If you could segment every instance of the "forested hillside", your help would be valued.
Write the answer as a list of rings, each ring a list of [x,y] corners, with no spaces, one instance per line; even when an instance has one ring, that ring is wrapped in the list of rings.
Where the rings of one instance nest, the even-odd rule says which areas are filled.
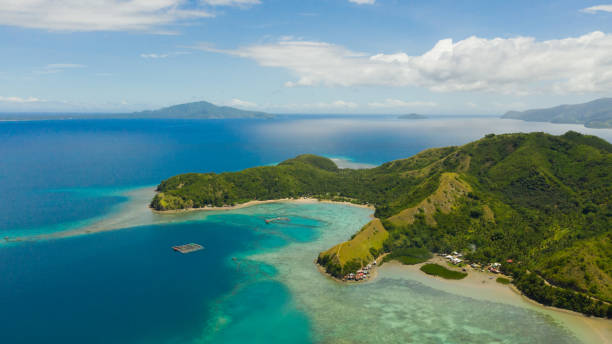
[[[332,249],[319,255],[319,262],[332,274],[340,276],[354,270],[382,252],[403,252],[411,248],[423,248],[433,252],[462,251],[470,261],[484,263],[513,261],[504,264],[503,270],[514,275],[516,286],[527,295],[543,303],[600,316],[612,316],[612,226],[612,145],[600,138],[569,132],[561,136],[553,136],[544,133],[492,135],[460,147],[430,149],[410,158],[386,163],[373,169],[359,170],[338,169],[331,160],[311,155],[303,155],[274,166],[250,168],[240,172],[178,175],[162,182],[151,205],[154,209],[165,210],[230,205],[250,201],[309,196],[371,204],[376,207],[375,215],[381,221],[376,230],[354,238],[346,247],[356,247],[361,254],[343,249],[350,258],[337,256]]]

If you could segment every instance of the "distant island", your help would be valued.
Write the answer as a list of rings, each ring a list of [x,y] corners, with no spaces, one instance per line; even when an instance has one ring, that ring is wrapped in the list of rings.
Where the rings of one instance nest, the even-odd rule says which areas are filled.
[[[251,168],[239,172],[217,173],[189,173],[172,177],[160,183],[150,206],[159,211],[198,209],[238,205],[253,201],[264,201],[305,197],[375,206],[374,219],[347,241],[320,253],[316,262],[335,278],[343,278],[384,257],[411,264],[427,260],[431,253],[450,254],[476,266],[489,266],[512,277],[512,283],[527,296],[543,304],[572,310],[601,317],[612,317],[612,165],[612,144],[597,137],[570,132],[558,137],[542,133],[490,135],[464,146],[429,149],[410,158],[388,162],[375,168],[358,170],[340,169],[329,159],[313,155],[302,155],[276,165]]]
[[[518,111],[510,111],[503,115],[502,118],[513,119],[519,119],[529,121],[576,124],[582,124],[586,127],[591,128],[612,128],[612,98],[602,98],[587,103],[572,105],[563,105],[550,108],[529,110],[520,112]]]
[[[191,119],[225,119],[248,118],[257,118],[262,119],[273,118],[273,115],[261,112],[242,110],[226,106],[217,106],[211,103],[205,101],[201,101],[165,107],[161,109],[138,112],[131,114],[133,118],[168,118]]]
[[[424,119],[428,118],[427,116],[414,113],[410,114],[407,114],[401,115],[396,118],[401,119],[406,119],[411,120],[420,119]]]
[[[26,120],[61,120],[84,119],[241,119],[245,118],[260,119],[265,119],[274,118],[274,115],[263,112],[249,111],[226,106],[217,106],[211,103],[205,101],[201,101],[171,106],[156,110],[152,110],[130,113],[112,113],[108,114],[102,113],[27,113],[11,114],[13,113],[0,114],[0,120],[9,120],[13,121]]]

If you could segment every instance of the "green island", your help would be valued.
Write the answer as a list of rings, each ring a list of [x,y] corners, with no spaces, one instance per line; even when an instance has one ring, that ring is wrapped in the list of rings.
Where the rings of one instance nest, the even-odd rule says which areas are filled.
[[[426,264],[421,266],[420,270],[430,275],[438,276],[447,279],[453,279],[457,280],[465,278],[467,275],[467,273],[451,270],[444,267],[438,264],[429,263],[431,264]]]
[[[428,149],[410,158],[388,162],[375,168],[360,170],[340,169],[329,159],[312,155],[302,155],[273,166],[256,167],[237,172],[220,173],[190,173],[171,177],[160,184],[150,207],[161,211],[236,205],[250,201],[308,197],[375,206],[374,219],[348,240],[320,253],[316,261],[332,276],[341,278],[383,256],[409,263],[425,261],[430,253],[462,252],[465,261],[484,265],[501,261],[501,272],[512,276],[512,283],[525,295],[543,304],[572,310],[600,317],[612,317],[612,144],[598,137],[569,132],[559,137],[543,133],[490,135],[463,146]]]

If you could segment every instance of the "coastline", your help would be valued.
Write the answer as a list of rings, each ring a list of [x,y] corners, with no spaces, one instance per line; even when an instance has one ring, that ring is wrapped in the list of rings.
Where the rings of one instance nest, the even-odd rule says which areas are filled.
[[[288,202],[289,203],[300,203],[304,204],[321,203],[339,204],[375,210],[375,207],[371,205],[358,204],[345,201],[322,200],[317,198],[311,198],[303,197],[301,198],[289,198],[255,201],[250,201],[232,206],[211,207],[178,209],[174,210],[158,210],[150,208],[153,213],[158,214],[176,214],[192,212],[207,211],[228,211],[241,209],[263,204],[278,203]]]
[[[419,269],[423,263],[414,265],[404,265],[398,262],[392,261],[376,266],[367,280],[358,282],[344,281],[331,277],[317,264],[315,265],[319,272],[331,279],[339,286],[349,286],[357,288],[361,285],[370,285],[386,277],[398,277],[411,279],[431,287],[444,290],[450,293],[504,303],[519,307],[528,308],[551,315],[554,320],[572,329],[573,333],[577,327],[581,338],[587,338],[586,343],[612,343],[612,321],[599,318],[587,317],[579,313],[542,305],[522,295],[510,285],[502,285],[496,282],[493,274],[476,271],[468,267],[468,276],[461,280],[447,280],[423,273]],[[148,206],[148,202],[154,194],[154,187],[133,189],[123,194],[130,196],[128,201],[119,205],[117,211],[108,214],[106,218],[80,228],[38,236],[30,237],[23,241],[29,240],[65,238],[75,236],[128,228],[143,225],[157,224],[188,221],[192,219],[201,219],[208,215],[205,211],[222,211],[242,209],[262,204],[275,203],[292,203],[305,204],[320,203],[341,204],[353,207],[372,209],[374,207],[344,202],[337,202],[310,198],[298,199],[285,199],[249,202],[233,207],[224,207],[217,209],[206,208],[170,213],[161,213],[166,216],[158,216],[158,212],[153,212]],[[451,268],[444,260],[436,256],[427,262],[442,262],[445,267]]]
[[[466,265],[468,275],[464,278],[459,280],[452,280],[426,274],[420,270],[421,266],[428,263],[436,263],[452,270],[461,271],[461,269],[450,267],[442,257],[435,256],[425,262],[412,265],[405,265],[397,261],[388,262],[377,268],[380,272],[376,277],[397,277],[415,280],[433,288],[438,289],[454,294],[495,302],[499,302],[519,307],[526,308],[549,315],[556,321],[561,323],[570,328],[588,343],[612,343],[612,320],[604,318],[590,317],[580,313],[565,309],[543,305],[529,298],[522,293],[512,284],[506,285],[496,282],[496,278],[505,276],[485,271],[481,272]]]
[[[370,268],[370,272],[367,279],[358,281],[352,280],[346,280],[337,278],[332,275],[326,271],[324,267],[317,263],[317,258],[313,262],[319,272],[323,275],[329,279],[334,281],[336,283],[344,285],[354,285],[361,284],[370,283],[375,281],[378,275],[378,270],[381,266],[381,264],[384,258],[388,253],[384,253],[386,254],[381,255],[375,259],[377,265],[374,265]]]
[[[356,204],[349,202],[340,202],[328,200],[321,200],[314,198],[282,199],[259,201],[251,201],[233,206],[200,208],[160,211],[150,208],[149,204],[155,193],[155,185],[127,190],[121,194],[128,197],[127,201],[118,205],[114,211],[99,218],[95,218],[78,227],[41,234],[16,236],[0,241],[0,245],[15,244],[34,241],[67,238],[78,236],[125,229],[140,226],[187,221],[191,220],[202,219],[202,213],[231,211],[243,209],[263,204],[280,203],[292,203],[305,204],[322,203],[337,204],[374,210],[374,206]]]

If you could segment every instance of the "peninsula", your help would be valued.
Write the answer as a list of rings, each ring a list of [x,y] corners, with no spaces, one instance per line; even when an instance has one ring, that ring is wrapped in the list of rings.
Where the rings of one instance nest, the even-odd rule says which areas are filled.
[[[510,111],[503,115],[502,118],[513,119],[519,119],[527,121],[575,124],[582,124],[586,127],[593,128],[612,128],[612,98],[601,98],[587,103],[571,105],[563,105],[550,108],[529,110],[521,112],[517,111]]]
[[[329,159],[313,155],[302,155],[276,165],[251,168],[238,172],[216,173],[188,173],[169,178],[159,185],[150,207],[159,211],[229,206],[255,201],[308,197],[375,206],[375,218],[349,240],[319,254],[317,261],[330,275],[340,278],[361,269],[383,255],[407,263],[414,262],[433,253],[453,253],[474,264],[492,265],[513,278],[512,283],[525,295],[543,304],[603,317],[612,317],[612,156],[612,144],[597,137],[569,132],[559,137],[542,133],[493,135],[465,145],[430,149],[409,158],[389,162],[375,168],[356,170],[340,169]]]

